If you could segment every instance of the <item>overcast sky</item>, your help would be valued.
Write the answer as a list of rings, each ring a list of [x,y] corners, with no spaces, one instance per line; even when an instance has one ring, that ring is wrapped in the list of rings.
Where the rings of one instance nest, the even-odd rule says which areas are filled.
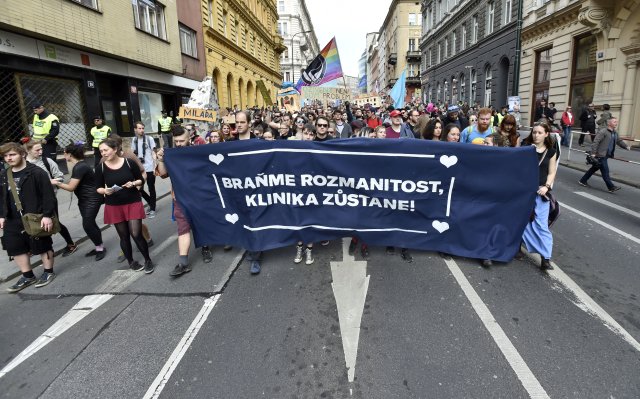
[[[320,50],[335,36],[338,46],[343,72],[346,76],[358,76],[358,61],[366,47],[366,33],[379,31],[390,6],[392,0],[306,0],[306,4],[309,11],[316,35]]]

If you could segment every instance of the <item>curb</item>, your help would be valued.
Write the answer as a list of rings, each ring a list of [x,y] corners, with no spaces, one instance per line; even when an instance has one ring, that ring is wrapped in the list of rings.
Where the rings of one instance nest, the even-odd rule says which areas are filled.
[[[19,270],[18,270],[4,278],[0,276],[0,283],[4,283],[14,279],[22,274]],[[77,245],[89,240],[88,236],[86,235],[74,241]],[[38,260],[31,265],[32,270],[42,265],[42,261]],[[158,201],[171,194],[171,191],[168,192],[158,197],[157,196],[156,201]],[[63,252],[64,248],[54,251],[54,258],[59,255]],[[113,225],[105,225],[100,228],[101,232],[106,230]]]
[[[631,186],[636,188],[640,188],[640,183],[636,182],[623,178],[611,176],[611,173],[610,176],[611,180],[620,183]],[[560,165],[576,170],[586,172],[589,168],[576,165],[577,164],[570,163],[566,161],[560,161]],[[600,176],[599,170],[595,175]]]

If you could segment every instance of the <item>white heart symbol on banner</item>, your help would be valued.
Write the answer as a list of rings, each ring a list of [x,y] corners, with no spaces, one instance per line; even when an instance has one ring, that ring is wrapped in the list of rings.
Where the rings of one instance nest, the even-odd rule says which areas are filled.
[[[217,155],[210,154],[209,156],[209,160],[217,165],[218,165],[224,160],[224,156],[221,154],[215,154]]]
[[[238,215],[234,213],[235,214],[226,214],[225,217],[226,221],[231,222],[229,223],[235,224],[239,219]]]
[[[432,223],[433,228],[439,232],[440,233],[442,233],[448,230],[449,228],[449,224],[446,222],[442,222],[435,220]]]
[[[440,162],[446,167],[448,168],[454,165],[458,162],[458,160],[457,156],[453,155],[453,156],[442,155],[440,158]]]

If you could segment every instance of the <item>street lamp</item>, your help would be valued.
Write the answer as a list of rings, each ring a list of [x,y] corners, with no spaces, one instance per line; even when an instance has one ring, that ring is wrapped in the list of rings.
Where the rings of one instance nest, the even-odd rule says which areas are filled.
[[[307,31],[303,31],[295,33],[291,38],[291,75],[292,73],[291,79],[292,83],[296,83],[295,77],[294,64],[294,51],[293,47],[294,39],[297,35],[302,34],[310,33],[313,31],[309,30]]]

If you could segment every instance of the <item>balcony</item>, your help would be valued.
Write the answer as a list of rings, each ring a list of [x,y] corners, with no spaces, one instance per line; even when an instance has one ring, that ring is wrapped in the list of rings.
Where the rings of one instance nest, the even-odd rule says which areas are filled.
[[[417,73],[415,76],[407,76],[406,79],[406,84],[409,85],[420,85],[421,82],[420,77]]]
[[[388,64],[392,65],[396,65],[397,61],[397,53],[390,53],[388,59]]]
[[[408,62],[420,62],[421,59],[421,55],[420,51],[416,51],[409,50],[406,54],[406,58]]]
[[[393,87],[393,86],[397,81],[399,79],[393,78],[395,79],[390,79],[387,85],[389,87]]]

